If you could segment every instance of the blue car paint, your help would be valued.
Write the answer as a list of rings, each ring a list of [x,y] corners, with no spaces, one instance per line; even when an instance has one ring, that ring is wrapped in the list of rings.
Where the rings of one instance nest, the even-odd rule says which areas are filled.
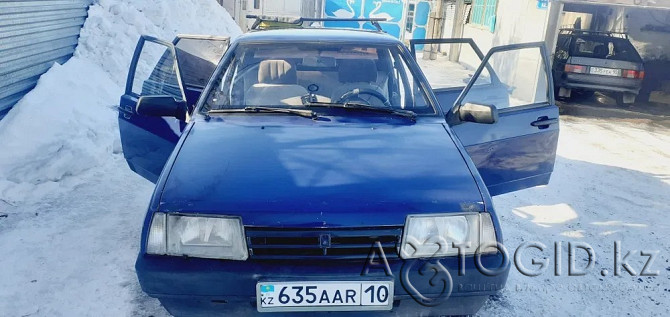
[[[488,188],[491,195],[496,195],[534,186],[547,184],[553,170],[559,133],[558,125],[553,124],[543,128],[527,124],[543,117],[558,118],[558,107],[551,105],[545,107],[522,109],[512,111],[500,111],[498,124],[484,125],[468,122],[456,125],[452,128],[462,142]],[[512,130],[508,127],[517,127]]]
[[[443,258],[439,260],[443,266],[450,268],[453,288],[450,296],[446,301],[436,308],[419,305],[406,290],[400,273],[403,266],[419,268],[426,262],[421,260],[388,259],[393,276],[389,278],[382,269],[374,269],[362,277],[361,272],[366,260],[349,261],[327,260],[315,260],[229,261],[144,255],[137,258],[136,268],[143,290],[148,294],[161,300],[164,306],[174,313],[184,310],[188,303],[201,302],[196,306],[186,309],[185,315],[234,313],[239,314],[255,314],[255,286],[258,281],[271,280],[293,281],[328,280],[383,280],[392,279],[397,287],[394,288],[394,300],[398,302],[391,314],[415,315],[422,311],[433,314],[472,314],[490,295],[495,294],[504,287],[510,267],[501,267],[500,274],[489,276],[483,275],[477,270],[474,257],[465,257],[462,275],[455,273],[459,265],[457,258]],[[431,286],[428,281],[433,275],[422,275],[416,270],[410,270],[409,279],[414,287],[426,297],[439,298],[441,290],[439,286]],[[503,258],[501,254],[482,256],[481,261],[483,267],[494,269],[500,268]],[[390,312],[377,312],[387,316]],[[471,302],[467,299],[472,297],[476,299]],[[374,312],[367,312],[368,317]]]
[[[187,124],[173,117],[154,117],[142,116],[135,113],[135,106],[138,98],[135,96],[125,95],[121,98],[119,110],[119,128],[123,133],[121,140],[124,151],[124,155],[131,169],[141,176],[155,183],[165,164],[168,158],[173,151]]]
[[[121,139],[125,157],[131,169],[143,177],[155,183],[164,166],[166,161],[174,149],[186,126],[186,122],[173,117],[154,117],[137,115],[136,105],[140,96],[132,91],[135,77],[134,70],[137,66],[137,60],[146,42],[151,42],[155,45],[163,45],[172,52],[177,59],[184,58],[188,53],[179,54],[178,46],[182,39],[196,40],[201,39],[210,39],[221,42],[227,42],[228,38],[205,36],[179,35],[171,42],[166,42],[150,36],[143,35],[138,42],[127,78],[125,92],[120,101],[119,112],[119,128],[121,132]],[[183,84],[181,93],[190,111],[192,111],[199,98],[203,87],[191,86]],[[178,77],[179,83],[184,83],[180,72]],[[202,66],[196,64],[190,67]],[[189,62],[193,63],[193,56]],[[163,55],[161,60],[167,56]],[[212,74],[204,73],[208,76]]]
[[[527,155],[541,147],[547,154],[545,162],[535,161],[537,172],[530,175],[547,181],[553,167],[558,126],[519,133],[514,125],[524,126],[537,112],[500,114],[505,127],[461,122],[450,127],[445,121],[436,96],[429,92],[428,98],[438,109],[438,117],[418,117],[416,124],[401,118],[363,115],[333,116],[324,122],[283,115],[230,115],[207,118],[196,114],[190,123],[168,124],[173,118],[146,118],[133,113],[134,96],[122,96],[119,118],[125,156],[133,170],[156,183],[144,223],[136,269],[143,291],[159,299],[172,314],[196,315],[226,312],[255,314],[255,283],[264,279],[295,280],[356,280],[388,277],[381,272],[372,272],[370,276],[361,277],[362,261],[283,259],[268,261],[252,257],[245,261],[234,261],[146,255],[146,239],[154,211],[240,215],[246,228],[291,228],[303,230],[327,230],[386,226],[403,229],[405,215],[415,213],[477,211],[491,213],[498,241],[502,243],[502,233],[489,194],[528,187],[532,182],[502,185],[505,190],[487,189],[484,180],[489,175],[510,173],[517,180],[523,171],[506,164],[503,156],[531,159]],[[418,313],[473,314],[490,295],[496,294],[506,281],[509,267],[504,266],[496,276],[487,276],[474,267],[473,257],[466,257],[463,276],[452,274],[456,285],[498,285],[493,288],[455,288],[446,304],[433,308],[419,305],[406,292],[399,277],[404,260],[397,257],[388,260],[396,283],[393,314]],[[214,74],[218,74],[226,65],[238,43],[281,41],[326,41],[334,43],[371,43],[402,45],[390,36],[373,32],[324,30],[315,35],[306,32],[281,30],[252,33],[241,37],[231,46]],[[411,58],[407,49],[402,46],[410,67],[420,80],[419,84],[430,91],[427,81]],[[502,256],[498,254],[481,256],[484,267],[499,267]],[[438,260],[452,272],[457,272],[457,258],[447,257]],[[491,147],[502,159],[498,162],[490,162]],[[507,130],[509,138],[490,138]],[[513,131],[525,139],[518,143]],[[147,161],[147,153],[160,152]],[[429,297],[432,290],[419,287]],[[556,110],[549,104],[543,112]],[[411,279],[422,280],[415,273]],[[205,91],[213,85],[211,79]]]
[[[179,158],[173,165],[165,185],[159,209],[165,212],[204,213],[219,213],[224,209],[228,215],[242,216],[244,225],[290,227],[340,227],[402,225],[408,213],[426,213],[474,211],[483,211],[481,195],[465,162],[439,122],[414,124],[364,123],[343,125],[334,118],[331,122],[316,121],[302,118],[252,115],[230,115],[221,120],[196,122],[180,152]]]
[[[486,67],[490,76],[490,83],[473,85],[476,81],[471,81],[467,87],[458,87],[433,89],[434,96],[451,124],[451,129],[463,145],[475,165],[488,189],[490,195],[497,195],[548,183],[554,166],[559,130],[558,120],[555,124],[543,125],[532,125],[534,121],[556,119],[559,115],[554,99],[550,67],[545,47],[539,43],[526,43],[495,47],[484,55],[472,39],[420,39],[410,41],[411,53],[414,57],[422,44],[452,44],[469,45],[482,62],[473,79]],[[492,55],[499,52],[525,48],[538,48],[543,57],[543,61],[547,82],[547,102],[510,108],[507,89],[500,81],[488,62]],[[476,95],[486,95],[486,100],[499,108],[499,119],[495,124],[485,125],[454,120],[459,103],[463,101],[463,89],[468,89],[467,100],[477,100]]]

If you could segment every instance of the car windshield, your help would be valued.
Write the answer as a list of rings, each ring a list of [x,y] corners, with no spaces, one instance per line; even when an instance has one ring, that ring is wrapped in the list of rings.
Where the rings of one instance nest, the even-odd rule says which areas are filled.
[[[354,104],[386,109],[409,110],[417,114],[436,114],[435,110],[427,100],[426,95],[418,80],[409,68],[399,48],[392,45],[383,46],[361,45],[334,45],[330,43],[255,43],[257,44],[239,44],[215,81],[215,85],[207,97],[201,112],[216,110],[241,109],[251,107],[273,107],[302,109],[316,104],[349,105]]]
[[[641,58],[631,43],[625,39],[609,37],[586,36],[584,37],[575,37],[571,53],[572,56],[617,60],[635,62],[641,62]]]

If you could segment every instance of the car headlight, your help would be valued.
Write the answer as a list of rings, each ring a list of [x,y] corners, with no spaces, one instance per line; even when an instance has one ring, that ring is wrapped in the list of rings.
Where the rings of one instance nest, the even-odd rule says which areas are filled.
[[[411,215],[407,217],[400,250],[400,255],[403,259],[454,256],[458,255],[459,250],[455,245],[459,245],[464,255],[471,255],[477,252],[484,253],[497,252],[495,231],[490,213],[460,213],[458,214],[439,214]]]
[[[153,216],[147,242],[147,254],[182,256],[205,258],[239,260],[247,260],[248,254],[241,219],[237,217],[228,217],[169,214],[157,212]]]

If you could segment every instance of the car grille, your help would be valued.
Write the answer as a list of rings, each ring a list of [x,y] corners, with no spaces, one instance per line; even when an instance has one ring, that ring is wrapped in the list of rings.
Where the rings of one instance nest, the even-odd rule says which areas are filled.
[[[349,259],[366,259],[374,246],[377,251],[376,242],[380,242],[385,256],[389,258],[397,258],[402,231],[402,227],[347,228],[343,229],[286,229],[255,227],[246,227],[245,231],[250,257],[256,259],[311,259],[326,258]]]

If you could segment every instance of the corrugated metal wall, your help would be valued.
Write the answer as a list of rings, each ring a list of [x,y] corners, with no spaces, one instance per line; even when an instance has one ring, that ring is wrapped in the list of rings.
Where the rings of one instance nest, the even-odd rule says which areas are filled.
[[[77,43],[80,30],[85,20],[91,0],[54,0],[16,1],[0,0],[0,118],[24,95],[34,87],[40,75],[47,71],[56,62],[62,63],[71,57]]]

